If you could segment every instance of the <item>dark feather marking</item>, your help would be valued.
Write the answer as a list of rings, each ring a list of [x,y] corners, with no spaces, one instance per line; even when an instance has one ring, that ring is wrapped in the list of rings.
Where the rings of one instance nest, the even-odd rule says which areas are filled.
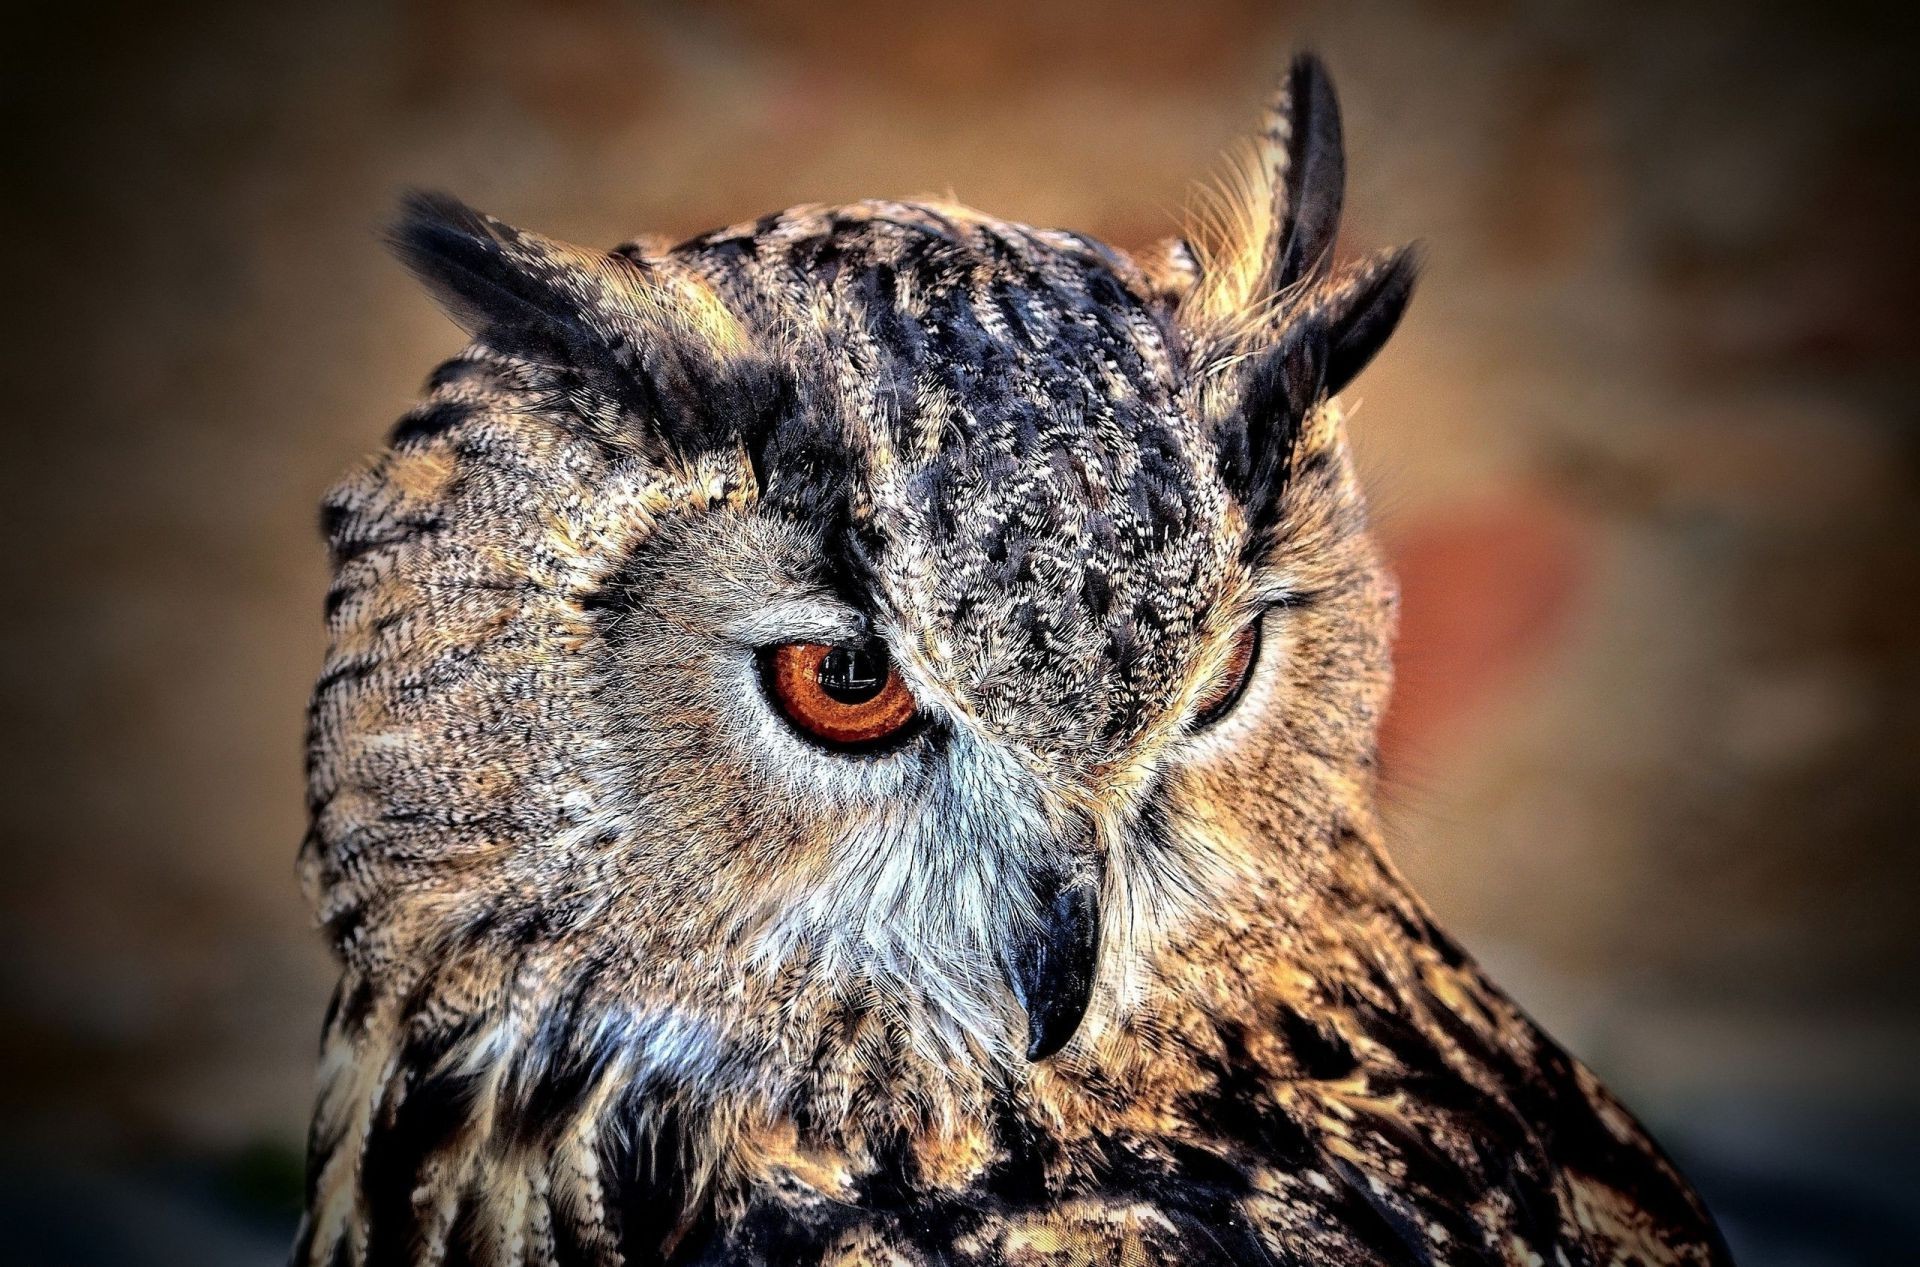
[[[323,1126],[320,1116],[316,1114],[309,1124],[306,1138],[303,1183],[304,1210],[313,1211],[321,1175],[329,1161],[344,1142],[344,1123],[337,1123],[328,1128]],[[303,1220],[302,1233],[309,1245],[315,1231],[309,1222]],[[309,1251],[296,1251],[293,1261],[300,1264],[309,1255]]]
[[[1179,1262],[1200,1267],[1244,1267],[1248,1264],[1268,1264],[1274,1267],[1307,1267],[1291,1254],[1284,1259],[1276,1258],[1244,1214],[1237,1207],[1219,1211],[1211,1210],[1196,1214],[1179,1207],[1163,1211],[1181,1234]]]
[[[363,974],[353,973],[351,979],[352,984],[348,986],[343,978],[343,990],[338,996],[338,1005],[335,1018],[342,1033],[351,1033],[361,1030],[371,1012],[376,997],[372,980]]]
[[[426,389],[430,394],[454,387],[466,385],[483,386],[492,384],[502,374],[499,362],[482,357],[464,356],[450,359],[437,366],[427,380]]]
[[[1342,1230],[1382,1256],[1380,1260],[1411,1265],[1435,1263],[1432,1248],[1414,1219],[1394,1202],[1377,1193],[1364,1175],[1351,1163],[1342,1158],[1329,1156],[1329,1170],[1343,1184],[1338,1202],[1341,1216],[1339,1223]]]
[[[1326,391],[1336,393],[1344,389],[1366,367],[1396,329],[1412,294],[1419,266],[1417,250],[1408,247],[1394,254],[1388,263],[1357,292],[1325,315],[1331,333],[1326,370]]]
[[[1211,1080],[1210,1090],[1190,1096],[1184,1106],[1190,1117],[1273,1166],[1293,1171],[1315,1168],[1319,1150],[1304,1128],[1275,1104],[1263,1075],[1248,1062],[1224,1061],[1210,1051],[1188,1046],[1184,1052]],[[1248,1046],[1246,1032],[1228,1024],[1220,1032],[1227,1051],[1242,1051]]]
[[[1409,905],[1390,901],[1380,906],[1404,936],[1414,943],[1430,948],[1447,967],[1458,970],[1466,964],[1467,956],[1460,946],[1429,918]],[[1359,838],[1349,837],[1357,842]]]
[[[1241,1264],[1268,1260],[1271,1256],[1247,1220],[1241,1203],[1252,1191],[1251,1178],[1241,1166],[1208,1149],[1174,1140],[1154,1140],[1150,1146],[1141,1141],[1109,1140],[1099,1192],[1129,1203],[1139,1201],[1151,1205],[1181,1231],[1182,1262],[1201,1264]]]
[[[393,530],[382,535],[358,536],[347,530],[348,519],[344,512],[337,516],[333,514],[334,507],[329,507],[327,517],[323,519],[323,531],[329,540],[333,563],[336,570],[376,550],[400,546],[444,529],[445,521],[439,514],[431,513],[401,519]]]
[[[1519,1115],[1537,1130],[1556,1166],[1590,1177],[1620,1192],[1655,1221],[1670,1227],[1698,1226],[1701,1220],[1695,1199],[1652,1141],[1622,1140],[1611,1131],[1579,1084],[1571,1057],[1536,1029],[1529,1064],[1523,1065],[1505,1047],[1488,1041],[1478,1030],[1423,987],[1418,991],[1430,1016],[1467,1057],[1494,1075]]]
[[[836,1235],[862,1221],[856,1207],[839,1207],[824,1214],[799,1211],[767,1200],[753,1204],[729,1228],[726,1235],[702,1246],[698,1254],[673,1258],[674,1267],[773,1267],[818,1267]],[[658,1256],[632,1260],[650,1267],[665,1267]]]
[[[337,948],[343,949],[350,946],[361,929],[367,914],[366,905],[356,902],[333,913],[324,921],[324,930],[333,945]]]
[[[908,1210],[928,1197],[913,1148],[913,1139],[906,1131],[897,1129],[869,1144],[874,1168],[860,1180],[858,1201],[869,1209],[899,1213]]]
[[[314,693],[316,697],[324,695],[337,687],[362,681],[380,667],[381,661],[375,657],[357,657],[334,666],[323,673],[316,683]]]
[[[1333,245],[1344,198],[1345,161],[1339,105],[1328,74],[1319,58],[1307,54],[1295,60],[1288,75],[1287,110],[1291,122],[1286,173],[1275,194],[1284,198],[1284,228],[1269,291],[1277,292],[1324,265]]]
[[[554,254],[552,247],[445,195],[416,193],[406,200],[388,242],[459,324],[494,349],[558,376],[555,394],[544,406],[586,423],[574,397],[583,392],[605,403],[622,421],[625,430],[612,434],[587,426],[587,435],[604,446],[631,440],[659,459],[739,445],[753,447],[785,402],[786,370],[751,353],[722,364],[710,348],[674,329],[644,328],[618,307],[608,288],[655,289],[663,284],[651,274],[658,265],[630,254],[601,254],[587,267]]]
[[[685,1163],[691,1152],[684,1113],[672,1104],[666,1088],[644,1084],[628,1089],[615,1109],[601,1143],[604,1184],[623,1259],[629,1264],[677,1264],[696,1261],[714,1239],[714,1212],[706,1196],[690,1189]]]
[[[1358,1067],[1357,1057],[1338,1034],[1322,1027],[1292,1009],[1276,1007],[1272,1019],[1293,1059],[1308,1078],[1325,1081],[1345,1078]]]
[[[496,1128],[510,1147],[531,1147],[554,1133],[568,1129],[580,1107],[620,1051],[619,1039],[610,1031],[592,1040],[582,1033],[592,1016],[583,1014],[584,1003],[599,987],[600,965],[582,965],[570,989],[546,1009],[531,1038],[518,1055],[518,1063],[505,1080],[501,1100],[496,1109]]]
[[[399,1065],[402,1071],[398,1103],[391,1103],[369,1130],[359,1180],[368,1227],[367,1267],[407,1267],[415,1261],[422,1220],[412,1198],[425,1167],[452,1143],[473,1118],[481,1079],[478,1075],[438,1067],[445,1054],[455,1049],[472,1024],[416,1034],[407,1044]]]
[[[1489,1094],[1455,1071],[1431,1040],[1404,1015],[1368,1006],[1355,1013],[1368,1035],[1392,1053],[1404,1072],[1396,1075],[1396,1083],[1412,1099],[1443,1120],[1463,1125],[1462,1136],[1472,1146],[1478,1166],[1462,1170],[1463,1182],[1476,1194],[1502,1190],[1514,1201],[1520,1234],[1543,1255],[1557,1247],[1570,1255],[1570,1264],[1579,1262],[1573,1245],[1561,1241],[1553,1179],[1556,1169],[1541,1122],[1504,1094]],[[1416,1177],[1446,1205],[1449,1197],[1441,1176],[1450,1162],[1444,1158],[1440,1167],[1423,1168]]]
[[[471,419],[476,414],[476,407],[468,402],[439,400],[408,412],[393,428],[389,436],[389,444],[395,448],[401,448],[438,437]]]
[[[1050,1134],[1035,1127],[1010,1093],[1004,1091],[994,1099],[993,1136],[999,1155],[984,1173],[977,1184],[983,1192],[1014,1207],[1039,1206],[1050,1198],[1048,1175],[1050,1163],[1058,1158],[1061,1146]]]
[[[1479,1242],[1482,1233],[1465,1214],[1484,1193],[1485,1171],[1449,1156],[1424,1137],[1420,1124],[1390,1113],[1368,1114],[1358,1120],[1357,1127],[1391,1150],[1404,1166],[1406,1183],[1423,1198],[1422,1208],[1426,1218],[1445,1227],[1456,1244],[1470,1246]]]
[[[553,1267],[607,1267],[605,1258],[589,1240],[590,1231],[579,1216],[585,1212],[572,1209],[566,1203],[555,1201],[550,1203],[553,1250]]]
[[[348,599],[360,591],[362,587],[351,583],[337,582],[328,589],[324,599],[323,614],[326,621],[331,621]]]
[[[1219,472],[1248,515],[1247,549],[1258,556],[1270,548],[1270,534],[1281,518],[1283,500],[1303,422],[1325,392],[1325,331],[1320,325],[1306,321],[1289,328],[1275,346],[1254,357],[1243,379],[1239,407],[1217,432]]]
[[[482,1192],[469,1192],[463,1196],[448,1235],[447,1250],[438,1267],[490,1267],[497,1261],[496,1246],[486,1237],[490,1229],[484,1217],[486,1194]]]

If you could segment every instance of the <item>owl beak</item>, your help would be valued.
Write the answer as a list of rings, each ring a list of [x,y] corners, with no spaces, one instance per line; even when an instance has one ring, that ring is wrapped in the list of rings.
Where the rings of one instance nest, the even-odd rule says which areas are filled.
[[[1065,868],[1051,867],[1036,872],[1033,877],[1037,924],[1012,946],[1005,962],[1010,988],[1026,1013],[1028,1025],[1027,1059],[1038,1062],[1056,1054],[1073,1038],[1089,1007],[1097,968],[1100,933],[1099,898],[1103,869],[1096,859],[1087,858]]]

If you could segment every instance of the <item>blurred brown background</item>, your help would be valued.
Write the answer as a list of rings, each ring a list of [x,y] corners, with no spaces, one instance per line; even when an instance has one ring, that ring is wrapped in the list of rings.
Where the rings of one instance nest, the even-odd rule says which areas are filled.
[[[1401,861],[1443,916],[1545,1022],[1616,1084],[1694,1170],[1750,1264],[1869,1262],[1916,1242],[1914,942],[1920,683],[1916,451],[1914,77],[1892,5],[1585,4],[1481,0],[1321,3],[887,5],[343,2],[160,9],[19,5],[6,18],[9,475],[3,925],[0,929],[0,1236],[15,1263],[272,1263],[284,1250],[328,966],[295,888],[302,710],[320,655],[324,558],[313,524],[322,487],[377,441],[457,335],[381,253],[375,231],[403,186],[443,186],[510,220],[587,244],[694,231],[796,202],[944,191],[999,214],[1138,244],[1173,230],[1192,181],[1246,130],[1290,49],[1314,46],[1332,62],[1349,117],[1351,246],[1425,239],[1430,265],[1404,331],[1359,386],[1356,430],[1407,598],[1401,693],[1387,739]]]

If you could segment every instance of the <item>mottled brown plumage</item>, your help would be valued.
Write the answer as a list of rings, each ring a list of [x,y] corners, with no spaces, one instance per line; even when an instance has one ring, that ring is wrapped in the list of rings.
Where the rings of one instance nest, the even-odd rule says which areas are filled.
[[[305,884],[344,967],[327,1027],[300,1264],[956,1264],[1724,1262],[1700,1202],[1629,1116],[1439,932],[1384,858],[1374,806],[1375,728],[1387,694],[1395,593],[1369,538],[1335,393],[1386,340],[1412,283],[1406,253],[1331,262],[1343,177],[1336,104],[1310,58],[1291,70],[1250,170],[1209,238],[1129,256],[1084,238],[919,202],[799,208],[661,250],[576,251],[436,199],[415,200],[395,236],[399,251],[473,335],[375,461],[328,496],[330,655],[313,704]],[[839,752],[770,707],[763,670],[776,647],[850,646],[888,662],[918,703],[914,724]]]

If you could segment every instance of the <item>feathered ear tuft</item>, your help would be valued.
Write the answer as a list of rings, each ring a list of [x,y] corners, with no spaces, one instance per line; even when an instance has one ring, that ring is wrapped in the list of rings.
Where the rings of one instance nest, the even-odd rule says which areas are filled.
[[[1263,251],[1265,290],[1278,295],[1311,274],[1321,273],[1330,259],[1343,204],[1345,175],[1344,143],[1338,102],[1325,67],[1317,58],[1307,54],[1295,60],[1278,99],[1270,110],[1265,145],[1278,164],[1273,180],[1273,227]]]
[[[1222,474],[1257,526],[1274,519],[1304,421],[1325,395],[1341,390],[1365,367],[1395,328],[1409,298],[1417,269],[1412,249],[1383,252],[1336,270],[1332,258],[1344,196],[1345,160],[1339,107],[1328,72],[1315,56],[1296,58],[1273,102],[1251,160],[1210,206],[1211,231],[1196,234],[1197,275],[1175,311],[1195,350],[1195,373],[1203,408],[1215,418]]]
[[[550,403],[609,439],[657,449],[657,441],[681,456],[756,440],[749,432],[772,425],[767,415],[785,391],[762,358],[752,355],[742,328],[709,289],[668,262],[583,250],[512,227],[443,194],[416,193],[407,197],[387,240],[396,255],[463,329],[501,353],[549,371],[558,397]]]
[[[1330,259],[1344,196],[1345,163],[1339,108],[1328,73],[1317,58],[1307,54],[1295,60],[1269,107],[1260,137],[1222,189],[1211,191],[1195,240],[1200,276],[1180,307],[1181,318],[1195,328],[1241,327],[1267,319],[1306,280],[1321,273]]]
[[[1326,388],[1329,393],[1341,391],[1368,365],[1397,327],[1411,296],[1421,262],[1417,245],[1381,251],[1341,271],[1320,289],[1313,301],[1314,319],[1324,324],[1329,344]]]
[[[575,351],[598,355],[610,352],[609,308],[615,296],[610,273],[616,257],[597,257],[523,231],[481,213],[447,194],[416,192],[404,198],[401,214],[386,236],[391,249],[457,323],[469,333],[511,352],[572,346]]]
[[[1339,104],[1326,69],[1317,58],[1307,54],[1295,60],[1268,111],[1266,123],[1249,159],[1224,189],[1212,191],[1195,237],[1190,280],[1177,307],[1180,321],[1203,344],[1229,355],[1241,355],[1273,340],[1282,327],[1309,318],[1322,320],[1337,348],[1329,361],[1329,390],[1336,390],[1355,375],[1390,333],[1410,294],[1416,263],[1410,250],[1382,253],[1345,270],[1335,270],[1332,257],[1344,199],[1345,159]]]

